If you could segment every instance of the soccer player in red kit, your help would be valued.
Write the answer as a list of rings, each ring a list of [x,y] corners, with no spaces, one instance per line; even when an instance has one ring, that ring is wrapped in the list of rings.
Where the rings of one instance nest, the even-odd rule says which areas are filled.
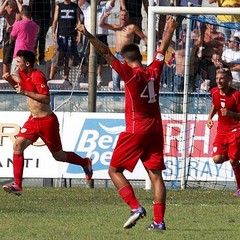
[[[125,83],[125,113],[126,131],[121,133],[120,135],[110,163],[109,174],[120,196],[129,206],[131,210],[130,216],[123,227],[128,228],[133,227],[140,218],[146,216],[146,211],[136,198],[133,188],[123,173],[125,169],[132,172],[138,161],[140,159],[148,173],[153,186],[154,194],[154,202],[153,206],[154,218],[154,222],[147,228],[150,229],[166,230],[164,219],[166,196],[166,190],[161,171],[165,169],[163,154],[163,131],[159,103],[160,76],[164,62],[164,55],[168,47],[177,24],[177,22],[170,16],[166,24],[166,30],[164,38],[155,55],[153,62],[147,67],[142,66],[142,57],[138,46],[134,44],[128,44],[123,47],[120,53],[124,59],[124,64],[115,58],[108,47],[99,41],[91,34],[86,29],[82,24],[78,25],[77,29],[85,35],[93,45],[99,53],[105,57],[108,63],[120,76]]]
[[[236,196],[240,196],[240,166],[239,162],[240,156],[240,105],[240,92],[230,86],[232,79],[231,72],[229,68],[221,68],[216,71],[216,79],[217,87],[211,89],[210,91],[212,98],[212,107],[210,111],[207,123],[208,128],[211,129],[213,125],[212,119],[215,114],[218,113],[218,119],[217,134],[214,141],[213,146],[213,159],[216,164],[220,164],[228,160],[230,160],[236,180],[237,190],[233,195]]]
[[[7,192],[19,195],[22,193],[22,182],[24,163],[24,150],[31,144],[32,144],[40,137],[49,149],[51,152],[55,160],[65,162],[82,166],[87,178],[85,179],[90,180],[92,176],[92,166],[90,158],[83,158],[72,152],[63,151],[59,131],[59,123],[57,117],[52,111],[50,105],[50,97],[49,90],[45,76],[41,71],[33,68],[35,60],[35,55],[33,52],[26,50],[19,50],[17,54],[17,64],[19,76],[6,73],[3,76],[15,89],[18,94],[25,95],[30,114],[28,119],[23,126],[18,134],[13,147],[13,163],[14,183],[4,185],[3,189]]]

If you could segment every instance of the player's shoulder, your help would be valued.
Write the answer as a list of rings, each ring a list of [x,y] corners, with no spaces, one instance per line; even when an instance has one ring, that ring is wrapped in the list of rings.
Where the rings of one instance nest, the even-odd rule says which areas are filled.
[[[157,51],[155,55],[154,60],[161,61],[163,61],[165,57],[165,54],[163,52],[159,51]]]
[[[212,96],[218,93],[219,93],[219,88],[218,87],[214,87],[210,89],[210,95],[212,95]]]
[[[32,78],[38,80],[42,79],[46,80],[46,78],[43,72],[37,69],[33,69],[32,74]]]

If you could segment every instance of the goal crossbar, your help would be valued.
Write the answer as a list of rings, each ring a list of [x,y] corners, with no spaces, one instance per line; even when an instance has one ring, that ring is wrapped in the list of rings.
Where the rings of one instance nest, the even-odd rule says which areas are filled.
[[[172,7],[153,6],[149,6],[148,9],[148,42],[147,61],[148,65],[152,62],[155,51],[155,45],[156,31],[154,26],[156,25],[156,19],[155,15],[158,14],[178,15],[182,14],[183,15],[189,15],[187,14],[194,15],[239,15],[240,13],[240,8],[234,7],[191,7],[193,6],[187,7],[178,7],[170,6]]]

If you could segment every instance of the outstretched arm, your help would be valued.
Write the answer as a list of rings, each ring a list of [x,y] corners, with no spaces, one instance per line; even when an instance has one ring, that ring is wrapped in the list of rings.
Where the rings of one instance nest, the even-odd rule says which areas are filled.
[[[162,52],[165,53],[168,47],[171,42],[173,34],[177,26],[177,22],[174,18],[169,16],[166,22],[165,33],[163,39],[159,48],[159,52],[160,51]]]
[[[120,0],[120,9],[122,10],[126,10],[126,5],[125,0]]]
[[[9,83],[15,90],[16,85],[19,83],[20,79],[17,75],[12,75],[8,72],[7,72],[3,74],[2,78],[9,82]]]
[[[90,33],[87,30],[83,24],[78,24],[76,30],[80,31],[81,33],[87,37],[87,38],[98,52],[105,58],[109,65],[112,65],[114,60],[114,56],[111,52],[108,46],[107,46],[102,42],[95,37]]]
[[[145,43],[146,47],[147,45],[147,37],[140,28],[136,25],[134,25],[134,30],[135,34],[139,36]]]
[[[115,5],[115,1],[117,0],[109,0],[111,7],[114,7]]]
[[[52,37],[54,42],[58,41],[57,40],[57,26],[59,14],[59,5],[57,4],[56,3],[55,8],[54,15],[52,25]]]
[[[106,19],[111,15],[111,12],[106,12],[101,18],[99,22],[99,26],[103,28],[104,28],[115,31],[120,28],[119,27],[119,26],[115,24],[112,24],[106,23]]]
[[[0,16],[3,16],[4,15],[6,11],[5,10],[6,5],[7,7],[8,1],[7,0],[3,0],[2,3],[2,5],[0,7]]]
[[[22,10],[23,0],[16,0],[17,6],[20,13]]]

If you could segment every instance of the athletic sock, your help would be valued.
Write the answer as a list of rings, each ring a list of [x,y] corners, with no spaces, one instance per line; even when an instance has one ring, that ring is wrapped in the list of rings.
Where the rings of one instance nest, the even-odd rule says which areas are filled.
[[[24,164],[24,159],[23,154],[18,154],[14,153],[13,156],[13,168],[14,180],[15,184],[16,184],[20,187],[22,187],[22,180]]]
[[[83,158],[76,154],[77,153],[71,152],[66,152],[66,162],[73,164],[83,166],[81,167],[85,167],[87,164],[88,163],[86,158]]]
[[[233,171],[235,176],[237,187],[237,189],[240,189],[240,164],[236,165],[238,166],[233,167]]]
[[[153,210],[154,218],[154,222],[158,224],[162,222],[164,222],[164,218],[166,205],[165,203],[153,203]]]
[[[120,189],[119,188],[118,192],[120,196],[124,201],[126,203],[130,206],[131,209],[137,209],[140,205],[140,204],[136,198],[134,192],[134,191],[131,185],[129,184],[126,185]]]

